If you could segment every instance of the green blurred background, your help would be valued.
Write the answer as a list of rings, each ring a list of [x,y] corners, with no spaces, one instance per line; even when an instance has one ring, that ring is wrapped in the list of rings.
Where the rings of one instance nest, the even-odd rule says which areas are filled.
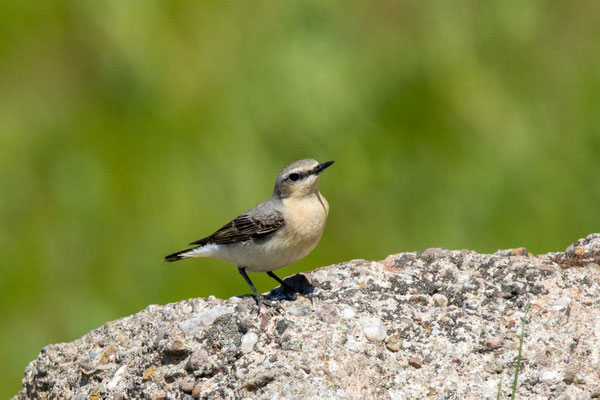
[[[73,340],[103,323],[138,311],[150,304],[211,295],[225,298],[250,291],[233,266],[209,259],[163,264],[162,257],[207,234],[271,194],[276,173],[289,162],[302,158],[338,161],[324,175],[320,189],[332,205],[329,222],[320,246],[306,259],[281,271],[282,276],[354,258],[381,259],[391,253],[437,247],[474,249],[483,253],[522,245],[535,253],[561,250],[578,238],[599,230],[600,205],[600,1],[467,1],[461,2],[331,1],[187,2],[78,0],[71,2],[3,2],[0,6],[0,353],[0,398],[16,393],[25,366],[46,344]],[[261,291],[274,287],[274,282],[264,274],[252,277]]]

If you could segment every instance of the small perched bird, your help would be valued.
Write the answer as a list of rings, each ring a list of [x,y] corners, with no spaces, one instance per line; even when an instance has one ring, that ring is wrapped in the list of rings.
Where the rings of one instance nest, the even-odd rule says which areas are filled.
[[[320,163],[310,158],[294,162],[283,169],[276,179],[273,195],[268,199],[252,208],[222,227],[211,235],[191,243],[194,247],[168,255],[164,260],[170,262],[192,257],[209,257],[228,261],[238,266],[238,270],[253,291],[260,312],[261,305],[264,301],[248,276],[246,272],[265,272],[287,289],[292,289],[271,271],[295,263],[310,253],[318,243],[324,230],[329,209],[328,201],[319,193],[320,174],[328,167],[335,161]]]

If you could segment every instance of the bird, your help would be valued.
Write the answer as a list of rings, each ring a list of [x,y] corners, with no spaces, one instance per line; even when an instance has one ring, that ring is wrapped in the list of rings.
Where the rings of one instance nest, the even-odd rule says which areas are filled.
[[[276,179],[272,196],[266,200],[251,208],[210,235],[191,243],[193,247],[165,256],[164,261],[171,262],[194,257],[207,257],[227,261],[237,266],[239,272],[252,290],[260,314],[262,304],[269,305],[257,290],[247,273],[256,273],[265,272],[291,293],[293,289],[285,282],[275,275],[273,271],[301,260],[313,250],[321,239],[329,212],[329,203],[319,191],[319,185],[322,172],[334,163],[334,160],[321,163],[313,159],[303,159],[294,162],[282,169]]]

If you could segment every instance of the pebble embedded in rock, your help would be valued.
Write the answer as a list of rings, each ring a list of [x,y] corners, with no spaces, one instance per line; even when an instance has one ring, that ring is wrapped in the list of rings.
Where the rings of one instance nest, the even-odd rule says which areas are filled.
[[[107,384],[107,388],[110,390],[114,390],[117,386],[122,380],[126,370],[127,366],[123,365],[116,371],[112,380]]]
[[[543,353],[539,353],[534,356],[534,360],[536,364],[542,367],[550,367],[552,364],[552,359],[547,356]]]
[[[559,374],[558,373],[556,370],[549,370],[551,371],[547,371],[543,372],[540,378],[540,380],[546,383],[552,383],[552,382],[557,380]]]
[[[286,308],[286,311],[290,314],[294,316],[298,316],[305,315],[308,313],[308,309],[303,305],[299,305],[301,306],[291,306]]]
[[[180,390],[184,392],[184,393],[191,394],[193,390],[195,385],[193,381],[183,381],[185,382],[181,382],[179,385]]]
[[[565,383],[570,384],[577,381],[577,377],[580,371],[580,367],[577,365],[570,365],[565,369],[564,373],[564,377],[563,379]]]
[[[353,308],[349,307],[345,307],[344,309],[343,307],[341,314],[341,318],[345,320],[349,320],[355,317],[356,314]]]
[[[242,387],[247,389],[251,391],[255,391],[265,386],[275,379],[275,374],[270,371],[254,376],[246,382],[242,383]]]
[[[192,372],[197,370],[201,368],[207,362],[209,357],[208,352],[204,349],[199,349],[192,354],[188,360],[185,367],[186,370]]]
[[[176,358],[181,358],[185,356],[190,353],[190,350],[182,341],[178,340],[173,341],[167,340],[159,344],[159,348],[161,352],[164,356]]]
[[[242,337],[241,342],[241,349],[242,353],[247,354],[253,351],[254,347],[258,340],[258,338],[257,334],[252,331],[249,331]]]
[[[519,255],[526,256],[529,254],[526,248],[525,247],[521,247],[519,248],[513,249],[510,254],[513,255]]]
[[[433,301],[440,307],[445,307],[448,303],[448,299],[445,295],[438,293],[437,293],[432,296]]]
[[[553,303],[552,308],[557,311],[559,311],[564,310],[568,308],[572,300],[568,297],[562,297],[558,299]]]
[[[338,314],[336,309],[334,305],[328,304],[324,304],[317,310],[317,314],[321,320],[329,324],[334,324],[338,322],[339,320]]]
[[[383,322],[378,318],[361,318],[360,323],[362,327],[363,333],[368,340],[372,342],[383,341],[387,335],[387,331],[385,326]]]
[[[413,366],[415,368],[421,368],[423,363],[420,357],[411,357],[408,361],[409,365]]]
[[[182,307],[182,313],[187,314],[189,314],[193,312],[194,310],[192,304],[191,304],[187,302],[185,303],[183,303],[181,307]]]
[[[229,314],[235,312],[233,307],[218,306],[213,308],[203,311],[192,317],[186,320],[179,323],[178,326],[184,333],[189,334],[193,334],[213,324],[216,319],[222,315]]]
[[[401,337],[399,333],[394,333],[388,337],[386,341],[386,345],[387,349],[393,352],[396,352],[400,350],[403,342]]]
[[[491,337],[487,337],[485,341],[485,345],[489,348],[493,350],[497,349],[503,346],[503,340],[501,337],[495,336],[489,336]]]
[[[242,298],[242,300],[236,305],[236,309],[238,313],[243,315],[246,314],[250,314],[253,309],[255,309],[256,305],[255,302],[248,298]]]
[[[245,379],[248,374],[248,369],[246,368],[238,368],[235,372],[235,374],[236,378],[241,379]]]
[[[202,390],[202,386],[198,384],[196,384],[193,388],[191,395],[195,398]]]
[[[277,322],[277,333],[280,335],[282,335],[289,326],[290,324],[290,322],[284,319],[283,319]]]
[[[503,369],[502,365],[497,361],[496,360],[493,360],[486,362],[483,367],[484,370],[489,373],[501,373]]]

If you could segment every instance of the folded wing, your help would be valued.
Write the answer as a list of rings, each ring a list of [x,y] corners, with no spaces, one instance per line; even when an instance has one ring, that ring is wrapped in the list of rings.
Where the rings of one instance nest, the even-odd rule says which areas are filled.
[[[270,212],[251,215],[245,213],[222,227],[212,235],[191,243],[191,245],[222,244],[234,243],[265,238],[282,228],[286,224],[281,213],[275,210],[268,211]]]

